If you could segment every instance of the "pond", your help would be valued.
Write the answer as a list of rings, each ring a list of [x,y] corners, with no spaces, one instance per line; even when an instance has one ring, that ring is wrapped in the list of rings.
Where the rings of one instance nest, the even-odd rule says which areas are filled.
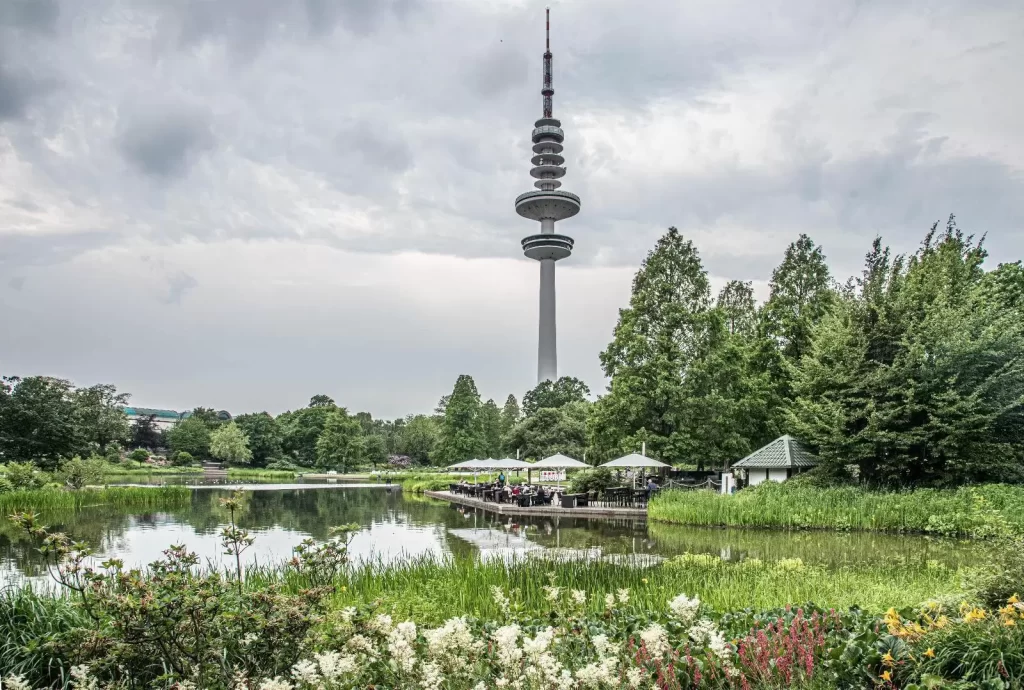
[[[416,556],[502,558],[528,551],[585,556],[606,559],[640,558],[649,561],[686,553],[710,554],[727,560],[796,558],[830,567],[882,559],[924,566],[930,563],[954,566],[970,562],[975,550],[970,543],[916,536],[814,531],[787,532],[679,527],[633,519],[593,519],[554,517],[512,518],[404,493],[397,488],[374,484],[321,483],[245,484],[249,492],[237,521],[255,537],[255,545],[244,554],[248,563],[274,564],[290,557],[292,548],[305,538],[325,539],[334,525],[356,523],[363,529],[356,533],[350,548],[355,559],[389,561]],[[229,517],[218,501],[231,493],[223,486],[194,486],[190,506],[168,512],[128,513],[96,505],[65,514],[42,515],[44,523],[92,546],[101,557],[119,557],[129,565],[145,565],[157,559],[170,544],[184,544],[208,564],[224,565],[219,533]],[[0,526],[0,584],[46,577],[45,566],[36,546],[5,521]]]

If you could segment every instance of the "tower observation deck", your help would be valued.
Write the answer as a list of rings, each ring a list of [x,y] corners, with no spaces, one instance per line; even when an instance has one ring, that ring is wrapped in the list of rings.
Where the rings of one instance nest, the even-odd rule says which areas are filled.
[[[543,117],[535,122],[532,134],[533,150],[531,176],[535,178],[534,186],[536,190],[519,195],[515,201],[516,212],[522,217],[541,222],[540,233],[527,236],[522,241],[522,248],[527,257],[540,262],[540,283],[538,349],[538,383],[557,378],[555,262],[571,255],[574,242],[570,236],[555,233],[555,222],[575,216],[580,210],[580,198],[576,195],[560,189],[565,173],[563,151],[564,134],[559,120],[553,117],[553,85],[552,54],[550,50],[550,10],[546,10],[546,50],[543,56]]]

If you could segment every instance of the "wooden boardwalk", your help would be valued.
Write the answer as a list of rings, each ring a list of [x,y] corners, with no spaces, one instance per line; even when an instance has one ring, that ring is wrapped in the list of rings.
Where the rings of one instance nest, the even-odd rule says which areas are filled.
[[[424,495],[434,498],[469,507],[478,508],[501,515],[520,516],[555,516],[589,518],[625,518],[646,519],[647,512],[645,508],[604,507],[593,506],[570,508],[563,508],[556,505],[523,507],[513,504],[491,502],[446,491],[425,491]]]

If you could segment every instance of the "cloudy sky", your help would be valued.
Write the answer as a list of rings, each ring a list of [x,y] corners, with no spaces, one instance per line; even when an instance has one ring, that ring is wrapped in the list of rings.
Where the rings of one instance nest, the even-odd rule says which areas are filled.
[[[136,405],[283,411],[324,392],[351,408],[387,417],[429,410],[460,373],[473,374],[484,397],[521,394],[535,381],[538,266],[520,256],[519,239],[537,228],[513,212],[514,196],[529,189],[529,132],[539,112],[544,1],[503,0],[0,0],[0,374],[57,374],[83,385],[107,381],[133,393]],[[729,0],[551,0],[555,62],[555,111],[567,133],[567,189],[582,196],[583,212],[558,228],[576,238],[576,254],[558,267],[560,371],[604,389],[597,354],[607,343],[639,262],[666,226],[675,225],[695,241],[717,286],[728,279],[753,280],[760,296],[786,245],[803,231],[822,244],[837,275],[853,274],[876,233],[900,251],[912,250],[930,224],[955,212],[962,228],[986,236],[993,263],[1024,256],[1024,90],[1024,9],[1018,0],[909,1]]]

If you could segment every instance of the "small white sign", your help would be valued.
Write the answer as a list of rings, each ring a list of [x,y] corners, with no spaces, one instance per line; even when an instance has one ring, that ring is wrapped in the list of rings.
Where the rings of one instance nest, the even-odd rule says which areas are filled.
[[[565,470],[540,470],[540,481],[542,482],[565,481]]]

